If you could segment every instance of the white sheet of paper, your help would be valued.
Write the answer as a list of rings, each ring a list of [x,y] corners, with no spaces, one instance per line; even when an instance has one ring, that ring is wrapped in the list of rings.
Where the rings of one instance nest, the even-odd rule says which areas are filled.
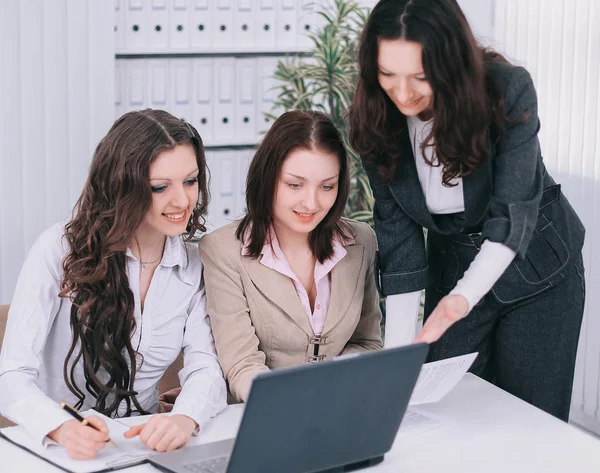
[[[442,426],[442,422],[436,417],[429,413],[427,413],[416,407],[412,407],[407,409],[396,437],[404,437],[413,436]]]
[[[453,389],[470,367],[478,354],[477,352],[469,354],[424,364],[422,368],[409,404],[411,406],[428,403],[436,402],[442,399],[449,391]]]
[[[122,424],[118,421],[107,417],[92,410],[82,412],[83,416],[95,415],[104,419],[109,429],[111,438],[119,447],[114,447],[109,444],[92,460],[72,460],[63,447],[55,445],[47,448],[33,440],[24,429],[17,427],[3,430],[3,433],[14,441],[28,448],[43,457],[67,469],[77,473],[87,473],[121,465],[135,463],[144,459],[155,453],[143,444],[138,437],[127,439],[122,436],[130,428],[126,425]]]

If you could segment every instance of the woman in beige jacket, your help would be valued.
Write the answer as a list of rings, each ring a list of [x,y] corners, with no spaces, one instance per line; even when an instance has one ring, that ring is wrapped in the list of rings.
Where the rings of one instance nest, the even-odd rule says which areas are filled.
[[[341,219],[348,196],[350,181],[346,152],[341,136],[331,121],[319,112],[294,111],[283,114],[266,134],[249,168],[246,196],[248,211],[242,220],[225,226],[201,238],[199,248],[204,267],[208,312],[219,359],[233,398],[237,401],[247,400],[253,378],[259,373],[273,369],[330,359],[340,355],[382,349],[379,301],[374,274],[375,234],[367,224]]]

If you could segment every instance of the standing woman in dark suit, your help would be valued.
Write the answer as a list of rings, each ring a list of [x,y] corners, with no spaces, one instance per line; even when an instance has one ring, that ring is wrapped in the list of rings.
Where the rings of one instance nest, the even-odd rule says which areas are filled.
[[[524,68],[511,65],[499,54],[479,47],[456,0],[382,0],[374,7],[362,34],[359,51],[359,80],[350,113],[351,145],[360,153],[375,196],[374,222],[378,239],[381,291],[387,298],[386,347],[412,341],[421,288],[426,288],[424,328],[415,339],[431,343],[431,361],[476,351],[480,352],[471,371],[563,420],[568,418],[576,354],[585,296],[581,250],[585,232],[582,223],[543,164],[538,138],[539,125],[536,93],[530,76]],[[428,229],[425,246],[423,228]]]

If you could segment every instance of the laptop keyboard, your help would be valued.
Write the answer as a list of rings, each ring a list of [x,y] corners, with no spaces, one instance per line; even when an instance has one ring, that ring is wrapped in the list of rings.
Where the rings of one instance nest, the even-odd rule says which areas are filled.
[[[229,456],[221,456],[223,457],[214,458],[207,460],[201,462],[188,464],[184,465],[185,468],[194,473],[226,473]]]

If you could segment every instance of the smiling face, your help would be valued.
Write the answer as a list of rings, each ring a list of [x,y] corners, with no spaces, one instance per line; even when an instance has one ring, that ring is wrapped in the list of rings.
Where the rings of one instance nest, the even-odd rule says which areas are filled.
[[[296,149],[289,154],[283,163],[277,184],[273,209],[273,222],[279,238],[284,234],[308,234],[315,229],[324,218],[335,203],[338,192],[338,185],[340,170],[339,158],[335,155],[316,150]]]
[[[424,71],[422,63],[422,44],[401,39],[390,40],[380,39],[378,43],[378,64],[379,68],[378,75],[379,84],[404,116],[413,116],[425,113],[431,109],[433,98],[433,92]]]
[[[187,143],[162,152],[156,157],[150,166],[150,184],[152,191],[152,203],[138,230],[146,237],[164,238],[164,236],[176,236],[185,232],[187,224],[199,198],[198,183],[198,167],[195,153],[193,147]]]

